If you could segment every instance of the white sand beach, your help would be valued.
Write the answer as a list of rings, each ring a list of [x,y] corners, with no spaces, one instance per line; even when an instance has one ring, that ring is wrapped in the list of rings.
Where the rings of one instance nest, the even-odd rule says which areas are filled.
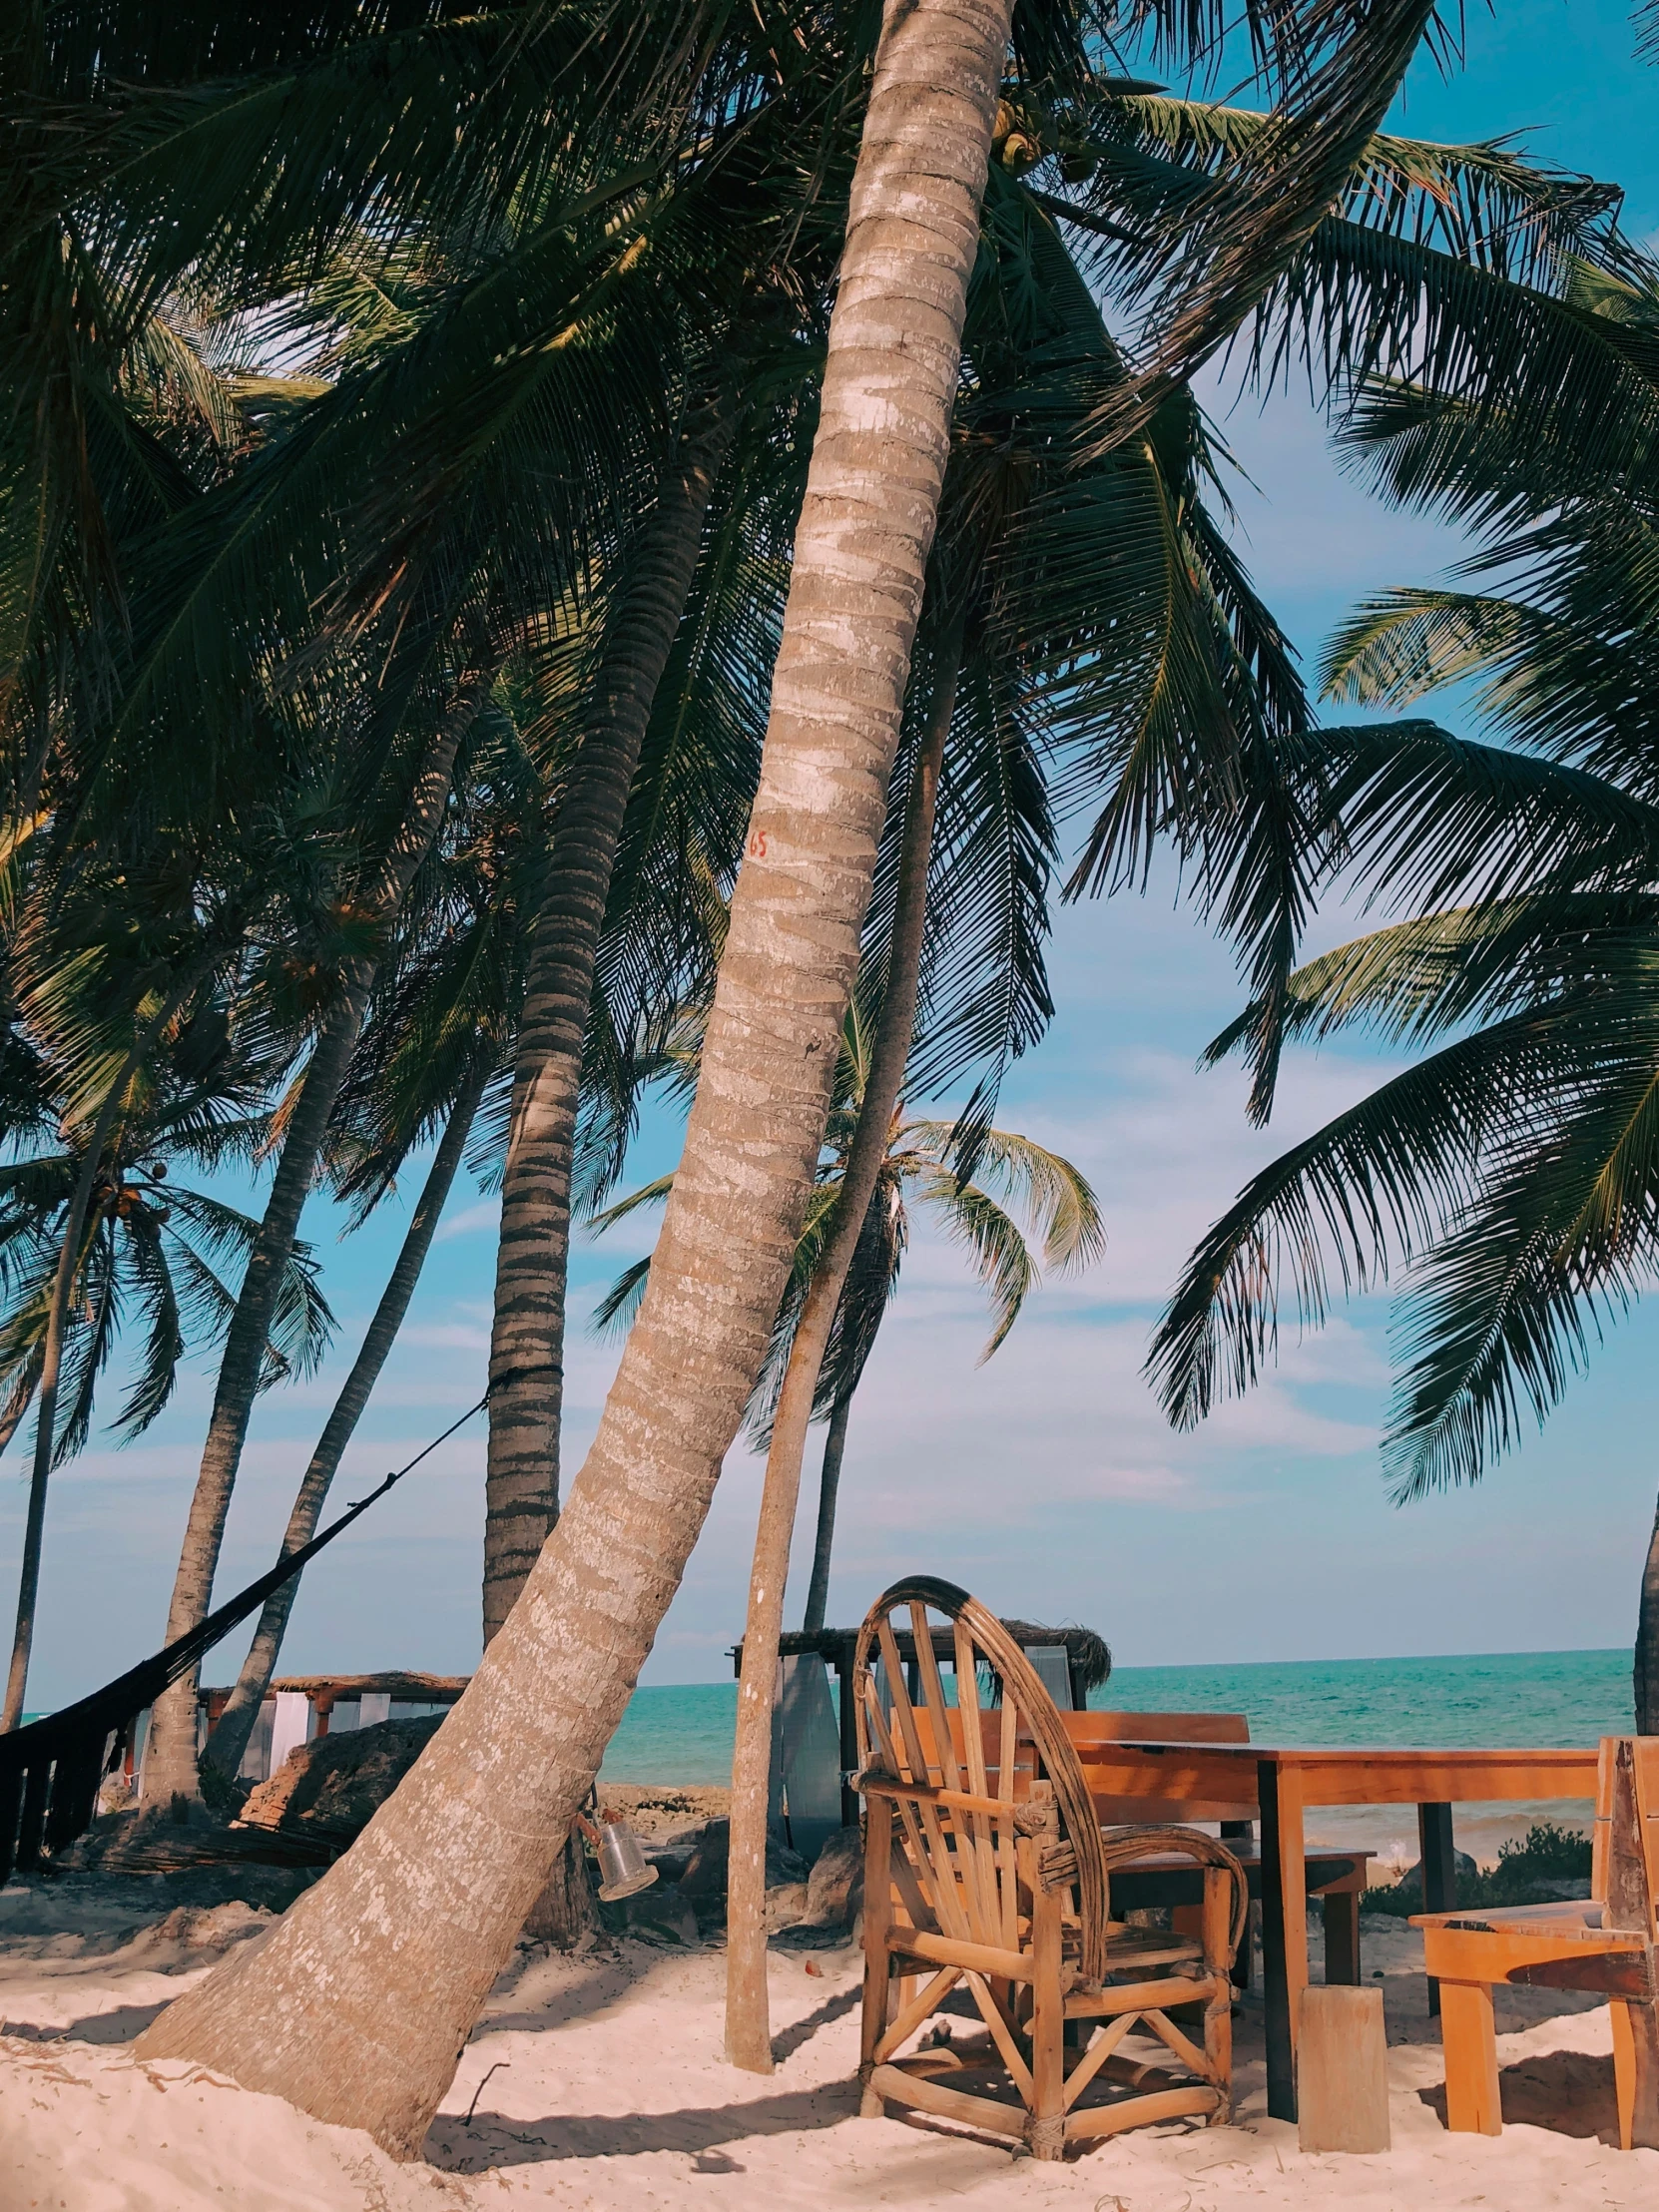
[[[1295,2207],[1364,2206],[1398,2212],[1479,2205],[1505,2212],[1635,2212],[1659,2202],[1659,2154],[1614,2148],[1610,2025],[1605,2007],[1553,1991],[1508,1992],[1499,2002],[1505,2131],[1500,2139],[1447,2135],[1437,2106],[1442,2069],[1413,1935],[1395,1923],[1365,1922],[1367,1979],[1381,1971],[1389,2023],[1392,2151],[1376,2157],[1304,2156],[1293,2126],[1266,2118],[1259,2011],[1241,2006],[1235,2124],[1209,2130],[1180,2124],[1130,2133],[1064,2165],[1047,2165],[919,2118],[860,2119],[855,2086],[858,1955],[852,1947],[772,1952],[772,2004],[781,2062],[770,2079],[736,2071],[721,2056],[724,1958],[719,1946],[657,1947],[632,1938],[574,1957],[526,1945],[496,1986],[427,2140],[425,2164],[394,2165],[361,2133],[320,2125],[291,2107],[181,2062],[138,2064],[126,2047],[159,2008],[234,1943],[261,1940],[276,1916],[246,1903],[177,1904],[195,1878],[67,1879],[0,1891],[0,2209],[15,2212],[432,2212],[508,2205],[749,2212],[903,2204],[922,2212],[981,2205],[989,2212],[1230,2212],[1267,2201]]]

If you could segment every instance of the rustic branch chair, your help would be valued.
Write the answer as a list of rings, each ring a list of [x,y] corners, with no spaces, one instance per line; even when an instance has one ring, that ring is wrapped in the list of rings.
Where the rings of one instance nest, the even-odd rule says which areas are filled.
[[[892,2101],[1028,2142],[1038,2159],[1060,2159],[1067,2144],[1178,2116],[1230,2116],[1232,1964],[1244,1922],[1247,1884],[1237,1860],[1213,1837],[1181,1827],[1101,1829],[1067,1732],[1032,1666],[995,1618],[959,1587],[931,1578],[905,1578],[883,1593],[862,1624],[853,1662],[860,1777],[866,1808],[863,2007],[860,2075],[866,2116]],[[1110,1918],[1110,1869],[1157,1854],[1186,1857],[1203,1867],[1202,1932],[1192,1936],[1127,1926]],[[907,2050],[958,1985],[969,1994],[985,2032],[953,2043],[947,2023]],[[1119,2048],[1137,2027],[1163,2045],[1156,2066]],[[957,1702],[947,1705],[939,1665],[940,1645],[953,1664]]]
[[[1426,1972],[1438,1980],[1449,2131],[1499,2134],[1502,2127],[1492,1991],[1497,1982],[1603,1992],[1610,2000],[1620,2147],[1659,2148],[1659,1738],[1609,1737],[1601,1739],[1590,1901],[1543,1906],[1473,1909],[1411,1919],[1423,1933]]]

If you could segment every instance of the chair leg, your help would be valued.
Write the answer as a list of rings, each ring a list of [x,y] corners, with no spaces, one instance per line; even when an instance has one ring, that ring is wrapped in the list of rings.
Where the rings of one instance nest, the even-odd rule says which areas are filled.
[[[1636,2080],[1636,2051],[1629,2006],[1615,1998],[1610,2005],[1620,2150],[1629,2151],[1633,2146],[1633,2126]]]
[[[1211,1996],[1205,2007],[1204,2048],[1212,2079],[1220,2094],[1220,2102],[1210,2118],[1210,2125],[1228,2124],[1232,2110],[1232,2011],[1233,1989],[1228,1951],[1234,1889],[1228,1873],[1218,1868],[1205,1869],[1202,1932],[1206,1966],[1215,1977]]]
[[[1634,2148],[1659,2149],[1659,2003],[1639,2002],[1623,2006],[1629,2050],[1629,2141]]]
[[[1039,1881],[1032,1883],[1033,2011],[1031,2025],[1031,2068],[1034,2092],[1027,2136],[1035,2158],[1055,2162],[1063,2158],[1065,2122],[1064,2091],[1064,1999],[1062,1987],[1062,1906],[1060,1894],[1044,1892]]]
[[[1483,1984],[1440,1981],[1441,2038],[1445,2067],[1448,2129],[1453,2132],[1477,2132],[1496,2137],[1502,2130],[1491,1989]]]
[[[864,1970],[860,2046],[861,2117],[883,2116],[884,2102],[869,2086],[877,2045],[888,2020],[890,1959],[886,1938],[891,1920],[891,1875],[890,1862],[892,1811],[890,1801],[872,1794],[867,1808],[863,1921]]]

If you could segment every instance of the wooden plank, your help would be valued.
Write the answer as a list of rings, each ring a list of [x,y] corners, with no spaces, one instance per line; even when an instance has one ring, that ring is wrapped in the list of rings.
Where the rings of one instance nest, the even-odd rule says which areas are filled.
[[[938,2002],[961,1977],[963,1968],[947,1966],[931,1977],[918,1994],[907,2002],[881,2034],[872,2055],[876,2062],[883,2062],[899,2050],[907,2039],[936,2008]]]
[[[938,2081],[911,2074],[892,2064],[876,2066],[869,2081],[873,2095],[893,2099],[956,2121],[1022,2140],[1026,2133],[1026,2113],[1024,2108],[943,2087]]]
[[[1485,1929],[1429,1924],[1423,1927],[1425,1969],[1436,1977],[1493,1983],[1508,1980],[1516,1970],[1565,1959],[1580,1967],[1598,1952],[1639,1952],[1643,1947],[1637,1938],[1605,1936],[1598,1931],[1557,1935],[1489,1924]]]
[[[1297,2041],[1297,2083],[1300,2149],[1310,2153],[1377,2154],[1390,2149],[1390,2138],[1382,1993],[1380,1989],[1314,1985],[1303,1991]]]
[[[1436,1750],[1355,1747],[1305,1749],[1220,1743],[1085,1741],[1076,1746],[1096,1795],[1194,1805],[1197,1800],[1246,1806],[1255,1794],[1256,1764],[1265,1757],[1299,1774],[1304,1806],[1595,1798],[1597,1753],[1577,1747],[1538,1749],[1479,1748]],[[1203,1818],[1248,1818],[1232,1812]]]
[[[948,1934],[932,1935],[925,1932],[893,1927],[887,1932],[888,1948],[937,1964],[961,1965],[990,1976],[1028,1982],[1032,1977],[1031,1959],[1019,1951],[984,1945]]]
[[[1219,2090],[1211,2086],[1194,2086],[1130,2097],[1116,2104],[1071,2111],[1065,2122],[1066,2142],[1106,2137],[1128,2129],[1178,2117],[1213,2113],[1222,2101]]]
[[[1067,2018],[1112,2016],[1125,2009],[1143,2010],[1209,2001],[1217,1984],[1211,1976],[1191,1976],[1154,1978],[1132,1983],[1107,1983],[1098,1991],[1074,1992],[1064,2000]]]
[[[1065,2093],[1065,2103],[1068,2110],[1083,2093],[1122,2041],[1143,2016],[1137,2012],[1130,2012],[1115,2017],[1102,2027],[1068,2076]]]
[[[1448,2131],[1498,2135],[1502,2131],[1491,1990],[1484,1985],[1441,1978],[1441,2043],[1444,2054]]]
[[[1251,1735],[1246,1714],[1216,1713],[1156,1713],[1092,1709],[1061,1712],[1061,1721],[1067,1735],[1077,1747],[1100,1743],[1164,1741],[1186,1743],[1225,1743],[1248,1744]]]
[[[964,1978],[1020,2095],[1029,2105],[1033,2096],[1033,2077],[1014,2039],[1000,2001],[986,1977],[970,1972]]]
[[[1478,1748],[1438,1751],[1353,1749],[1285,1751],[1275,1755],[1298,1771],[1305,1806],[1364,1804],[1594,1799],[1598,1756],[1587,1749],[1512,1750]]]

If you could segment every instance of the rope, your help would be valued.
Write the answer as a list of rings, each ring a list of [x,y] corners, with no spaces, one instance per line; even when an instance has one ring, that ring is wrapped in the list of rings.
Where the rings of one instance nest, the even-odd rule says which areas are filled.
[[[100,1743],[111,1728],[121,1727],[194,1666],[199,1659],[250,1615],[444,1441],[488,1404],[487,1392],[410,1459],[308,1541],[161,1651],[70,1706],[0,1736],[0,1780],[7,1780],[96,1736]],[[9,1838],[0,1834],[0,1862],[6,1857]]]

